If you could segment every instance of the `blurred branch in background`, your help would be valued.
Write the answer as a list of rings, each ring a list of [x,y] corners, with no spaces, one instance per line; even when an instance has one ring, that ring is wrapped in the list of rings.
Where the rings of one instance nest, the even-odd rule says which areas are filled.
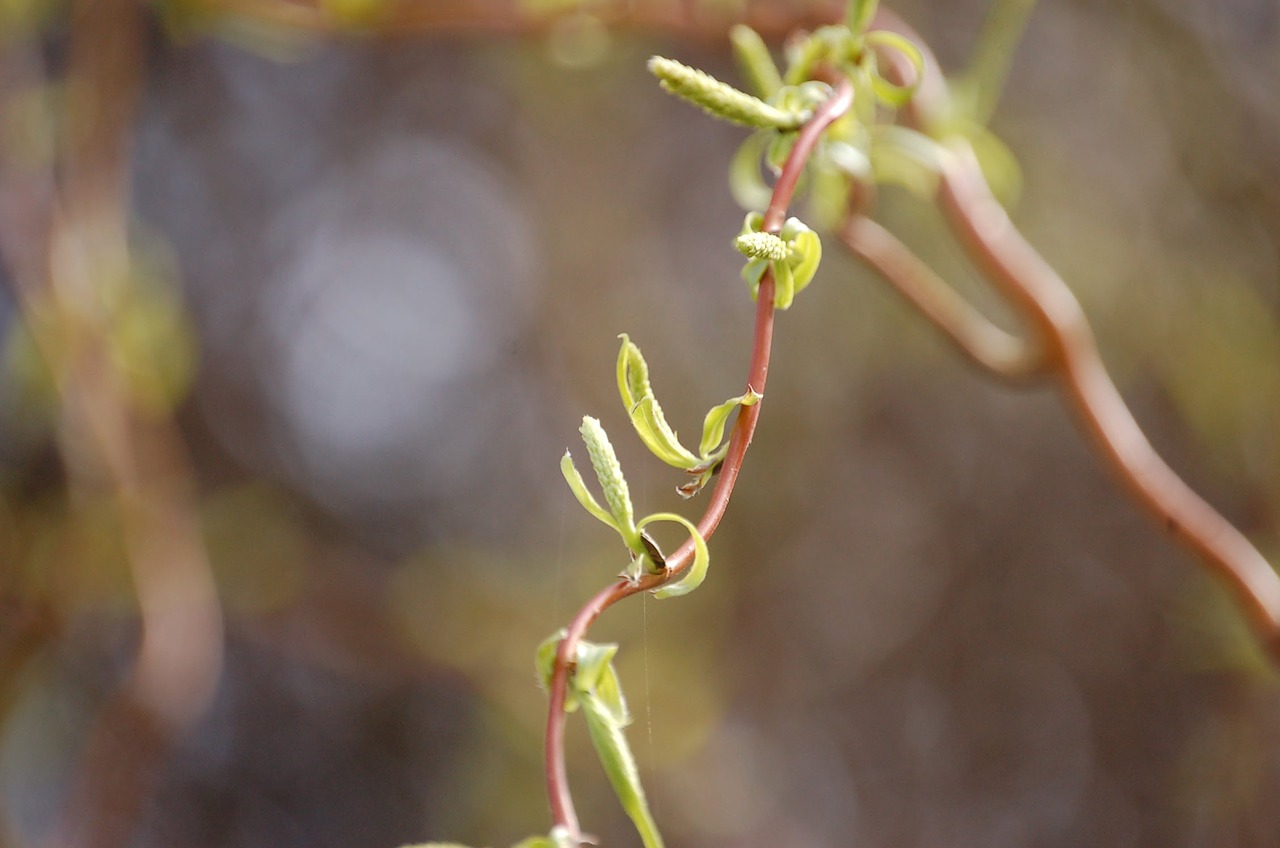
[[[146,53],[143,8],[134,0],[87,0],[72,7],[65,75],[57,80],[45,73],[40,32],[7,32],[3,46],[3,124],[8,132],[3,152],[6,206],[0,244],[24,321],[33,379],[46,379],[58,400],[56,419],[67,490],[69,532],[92,511],[105,506],[125,552],[137,601],[139,642],[129,675],[98,715],[56,843],[69,846],[115,846],[129,844],[138,814],[153,787],[155,773],[172,743],[204,711],[219,677],[222,652],[221,614],[199,531],[194,479],[181,437],[170,417],[190,377],[177,307],[134,252],[130,201],[132,137]],[[73,569],[75,563],[51,562],[52,569]],[[38,576],[57,585],[60,575]]]

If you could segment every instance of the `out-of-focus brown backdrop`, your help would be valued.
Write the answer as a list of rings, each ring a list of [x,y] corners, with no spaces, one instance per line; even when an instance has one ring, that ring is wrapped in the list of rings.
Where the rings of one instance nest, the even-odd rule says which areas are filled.
[[[617,445],[640,510],[689,509],[673,494],[680,474],[652,460],[630,434],[613,382],[619,332],[643,346],[668,417],[689,435],[707,407],[742,390],[753,314],[730,241],[742,219],[726,188],[726,166],[742,133],[665,96],[643,68],[654,52],[736,79],[723,40],[620,31],[319,36],[245,24],[214,36],[171,10],[144,23],[139,98],[128,143],[130,257],[152,301],[152,353],[176,375],[174,418],[224,622],[222,669],[158,754],[122,845],[380,848],[433,838],[500,847],[548,827],[540,753],[546,700],[533,680],[532,649],[626,563],[615,538],[574,504],[557,467],[584,413],[600,417]],[[673,846],[1216,846],[1280,846],[1280,692],[1217,585],[1117,491],[1050,390],[996,385],[972,370],[831,237],[817,280],[780,319],[763,418],[701,590],[680,601],[631,600],[606,614],[593,637],[621,642],[620,671],[637,720],[629,733],[659,822]],[[1014,218],[1079,294],[1121,387],[1157,448],[1275,560],[1280,555],[1280,10],[1273,0],[1042,0],[1034,12],[994,125],[1024,167]],[[94,844],[104,817],[111,801],[77,801],[90,766],[128,783],[137,724],[110,716],[139,650],[140,614],[116,489],[69,482],[67,451],[76,447],[24,338],[12,286],[0,296],[0,579],[7,615],[0,786],[9,845]],[[878,214],[964,290],[997,310],[927,205],[890,191]],[[611,846],[636,843],[574,720],[569,770],[585,827]],[[987,2],[895,2],[951,69],[962,68]],[[37,52],[49,87],[72,59],[76,15],[50,10]],[[26,139],[16,115],[77,92],[11,85],[4,132]],[[0,275],[14,283],[14,235],[30,207],[12,192],[3,205],[10,249]],[[43,167],[11,154],[8,173]]]

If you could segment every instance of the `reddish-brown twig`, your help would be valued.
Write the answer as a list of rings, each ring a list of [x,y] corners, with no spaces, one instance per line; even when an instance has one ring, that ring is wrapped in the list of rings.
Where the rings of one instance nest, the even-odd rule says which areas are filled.
[[[1010,380],[1032,377],[1041,372],[1046,364],[1043,352],[1038,344],[1012,335],[993,323],[950,286],[889,231],[876,222],[861,215],[854,215],[840,230],[841,240],[853,253],[875,269],[888,281],[918,310],[953,342],[959,350],[982,368]]]
[[[1014,305],[1037,340],[1040,371],[1058,381],[1065,400],[1075,412],[1102,459],[1136,500],[1157,518],[1165,529],[1202,558],[1209,568],[1227,582],[1274,661],[1280,662],[1280,577],[1246,537],[1199,496],[1155,453],[1103,365],[1089,324],[1077,299],[1062,279],[1023,237],[990,191],[971,147],[963,138],[948,137],[938,199],[952,230],[972,260]],[[844,241],[899,289],[976,361],[999,376],[1022,376],[1020,369],[1011,374],[1002,357],[989,355],[990,326],[966,302],[939,304],[938,287],[946,286],[898,241],[886,242],[869,221],[852,219],[843,230]],[[944,84],[934,58],[916,34],[891,15],[882,14],[878,22],[911,38],[926,54],[922,92],[905,112],[907,121],[924,132],[937,125]],[[913,72],[896,57],[889,56],[904,79]]]
[[[579,825],[568,785],[564,753],[565,705],[569,673],[578,645],[592,623],[608,608],[629,595],[657,588],[673,579],[691,565],[694,551],[690,539],[666,559],[667,569],[663,574],[645,576],[635,583],[623,578],[601,590],[586,603],[572,619],[558,648],[550,688],[549,710],[544,750],[547,788],[554,826],[564,828],[575,842],[581,839]],[[833,94],[798,132],[794,146],[781,171],[764,215],[763,230],[776,234],[782,228],[798,179],[822,132],[849,109],[852,101],[852,85],[843,79],[836,83]],[[709,503],[697,527],[704,538],[712,536],[724,515],[758,420],[761,403],[741,408],[731,435],[729,447]],[[766,271],[758,290],[753,348],[747,376],[747,389],[764,394],[772,343],[774,280]]]

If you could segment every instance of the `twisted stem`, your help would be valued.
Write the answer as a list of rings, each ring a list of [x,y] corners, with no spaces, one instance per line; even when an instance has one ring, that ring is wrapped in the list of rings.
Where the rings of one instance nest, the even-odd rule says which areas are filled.
[[[1272,660],[1280,666],[1280,577],[1253,544],[1181,479],[1152,447],[1107,371],[1086,316],[1070,288],[1024,238],[992,194],[969,143],[961,137],[945,138],[950,153],[942,170],[938,201],[954,234],[973,262],[1014,306],[1039,343],[1039,374],[1056,381],[1065,403],[1072,409],[1101,459],[1127,490],[1172,536],[1200,557],[1206,567],[1226,582]],[[911,292],[932,291],[941,281],[900,243],[875,245],[870,222],[856,215],[844,226],[845,242],[914,302]],[[878,23],[914,40],[925,53],[925,76],[919,94],[903,112],[907,123],[925,132],[938,125],[945,84],[936,61],[915,32],[883,9]],[[972,337],[986,332],[978,314],[957,310],[952,316],[923,301],[936,297],[936,292],[917,303],[922,312],[947,332],[971,357],[999,376],[1012,376],[999,360],[991,360]],[[914,71],[899,57],[885,55],[904,79]]]
[[[581,841],[580,827],[568,784],[564,753],[565,704],[569,672],[579,644],[594,621],[610,606],[631,595],[656,588],[674,579],[693,562],[693,542],[689,539],[668,558],[666,572],[647,576],[634,583],[622,578],[599,591],[574,615],[558,648],[550,687],[549,708],[544,747],[546,784],[554,826],[564,828],[574,842]],[[813,117],[798,131],[796,142],[778,178],[764,216],[763,231],[777,234],[781,229],[798,180],[822,132],[849,109],[852,102],[852,85],[845,79],[836,83],[831,97],[815,110]],[[718,479],[698,528],[703,538],[711,538],[725,513],[759,417],[762,402],[740,409]],[[766,272],[759,285],[752,352],[747,374],[747,390],[763,394],[768,373],[774,322],[774,281],[771,273]]]

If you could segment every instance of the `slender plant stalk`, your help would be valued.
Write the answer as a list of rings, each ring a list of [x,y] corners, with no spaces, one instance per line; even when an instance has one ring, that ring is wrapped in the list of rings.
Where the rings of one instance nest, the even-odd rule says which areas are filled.
[[[637,582],[620,580],[599,591],[574,615],[558,648],[550,687],[549,708],[544,748],[547,789],[554,826],[564,828],[575,842],[581,839],[581,831],[568,784],[564,752],[565,705],[569,671],[579,643],[592,623],[610,606],[631,595],[656,588],[672,580],[691,565],[694,545],[690,539],[667,558],[668,569],[664,574],[647,575]],[[763,230],[775,234],[781,230],[797,181],[823,130],[850,109],[853,88],[847,80],[837,82],[831,97],[816,110],[812,118],[798,131],[796,142],[778,178],[764,216]],[[756,426],[762,403],[740,408],[723,465],[698,529],[704,538],[711,538],[724,515]],[[774,317],[774,281],[767,271],[758,290],[752,353],[747,376],[747,391],[764,392],[771,352]]]

